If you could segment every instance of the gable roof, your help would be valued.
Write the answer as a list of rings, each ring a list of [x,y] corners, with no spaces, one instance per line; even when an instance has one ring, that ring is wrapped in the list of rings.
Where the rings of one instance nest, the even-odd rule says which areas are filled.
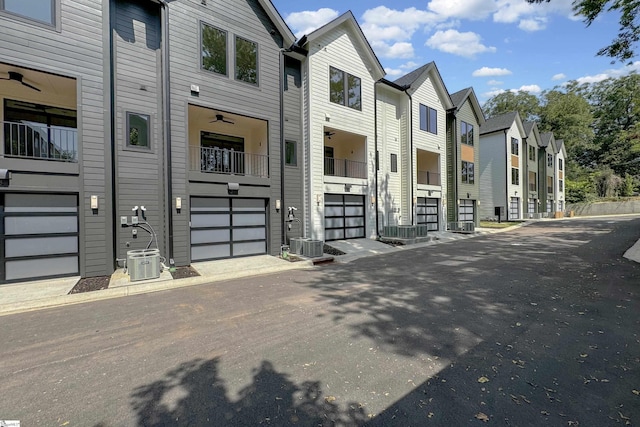
[[[541,139],[540,146],[543,147],[548,147],[552,142],[552,140],[554,144],[557,144],[557,140],[556,142],[555,140],[553,132],[543,132],[545,133],[541,133]],[[552,148],[556,153],[556,147],[552,144]]]
[[[487,119],[484,125],[480,129],[480,134],[482,135],[504,130],[509,129],[513,125],[514,121],[516,122],[522,135],[525,135],[523,125],[518,112],[514,111],[506,113]]]
[[[323,26],[300,38],[297,44],[302,47],[312,41],[317,39],[334,30],[341,25],[345,25],[354,31],[357,37],[357,40],[364,49],[367,59],[371,66],[370,72],[375,81],[384,77],[385,73],[384,69],[374,52],[351,11],[349,10]]]
[[[415,83],[425,74],[429,74],[433,83],[441,98],[444,108],[448,110],[454,107],[452,100],[436,65],[435,62],[432,61],[395,80],[393,83],[406,88],[409,89],[413,88]]]
[[[258,0],[260,4],[263,8],[271,20],[275,25],[283,38],[284,47],[288,47],[292,45],[295,41],[295,37],[291,30],[285,22],[280,14],[270,0]]]
[[[557,139],[559,140],[555,140],[555,147],[554,147],[556,154],[560,153],[562,151],[566,158],[566,152],[563,139]]]
[[[531,145],[531,139],[533,138],[536,146],[540,148],[546,148],[542,144],[541,134],[538,127],[537,122],[531,121],[524,121],[523,125],[525,132],[525,134],[528,140],[527,142]]]
[[[450,95],[453,105],[457,112],[462,106],[468,98],[470,104],[476,116],[481,127],[485,122],[486,120],[483,112],[478,100],[472,87],[469,87]]]

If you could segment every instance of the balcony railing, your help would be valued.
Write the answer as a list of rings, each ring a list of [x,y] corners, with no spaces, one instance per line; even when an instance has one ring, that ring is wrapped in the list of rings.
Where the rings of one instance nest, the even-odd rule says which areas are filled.
[[[367,179],[367,165],[365,162],[361,162],[344,159],[338,159],[329,157],[325,157],[324,162],[324,174],[327,176],[331,176]]]
[[[268,163],[268,156],[237,151],[230,149],[224,149],[213,147],[190,146],[190,169],[193,171],[222,174],[250,176],[264,178],[269,178]]]
[[[417,175],[417,180],[418,184],[429,185],[440,186],[441,184],[440,177],[440,173],[433,172],[427,171],[422,171],[418,170]]]
[[[4,133],[4,156],[9,157],[50,160],[66,162],[78,162],[77,143],[77,129],[32,123],[2,122]]]

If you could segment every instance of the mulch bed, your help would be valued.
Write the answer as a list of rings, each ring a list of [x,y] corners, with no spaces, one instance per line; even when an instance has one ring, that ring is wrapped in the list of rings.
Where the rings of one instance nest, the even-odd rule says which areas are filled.
[[[323,253],[335,256],[345,255],[345,252],[344,252],[326,244],[324,244],[323,249]]]
[[[404,246],[405,244],[404,242],[391,239],[392,240],[383,239],[385,240],[378,240],[379,242],[392,246]]]
[[[79,280],[69,293],[70,294],[88,292],[102,290],[108,288],[110,280],[110,276],[100,276],[96,277],[83,278]]]
[[[200,276],[200,274],[194,269],[190,266],[187,266],[183,267],[176,267],[174,272],[170,270],[170,274],[171,274],[173,279],[180,279]]]

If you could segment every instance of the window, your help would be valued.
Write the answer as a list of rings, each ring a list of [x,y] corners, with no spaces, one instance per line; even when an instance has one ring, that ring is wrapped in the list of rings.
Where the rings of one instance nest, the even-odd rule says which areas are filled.
[[[420,115],[420,129],[437,135],[437,110],[426,106],[421,103],[419,107],[420,109],[419,113]]]
[[[202,68],[209,71],[225,76],[228,74],[227,67],[227,32],[203,23],[202,26]]]
[[[530,191],[534,192],[537,191],[537,174],[534,172],[529,171],[529,191]]]
[[[203,131],[200,132],[201,155],[201,167],[203,171],[218,173],[233,174],[244,174],[245,168],[244,138]]]
[[[559,192],[563,192],[564,187],[563,186],[563,180],[559,180],[558,183],[558,188]]]
[[[553,192],[553,177],[547,177],[547,192],[550,196]]]
[[[461,143],[473,146],[474,144],[474,130],[473,125],[467,123],[463,121],[461,123]]]
[[[511,183],[514,185],[519,185],[519,169],[515,168],[512,168],[511,171],[512,175],[511,179]]]
[[[361,79],[351,75],[336,68],[330,66],[330,101],[334,103],[346,106],[361,111],[362,107],[361,102]]]
[[[237,80],[246,82],[254,85],[258,85],[258,47],[257,43],[235,36],[235,79]]]
[[[391,164],[391,172],[396,172],[398,171],[397,158],[397,154],[391,154],[391,160],[390,158]]]
[[[56,0],[33,0],[29,1],[21,0],[0,0],[0,10],[32,20],[52,26],[55,25]]]
[[[564,170],[563,169],[563,159],[558,159],[559,165],[559,167],[558,165],[560,171]]]
[[[376,170],[380,170],[380,152],[378,151],[376,151],[375,162],[376,166]]]
[[[149,115],[127,112],[127,146],[130,147],[150,149],[150,119]]]
[[[511,154],[514,155],[519,155],[519,143],[518,139],[515,138],[511,138]]]
[[[551,154],[547,154],[547,165],[548,167],[552,167],[553,165],[553,155]]]
[[[294,141],[285,141],[285,164],[289,166],[297,166],[297,151],[296,142]]]
[[[536,159],[536,155],[535,148],[534,146],[530,146],[528,147],[529,155],[529,160],[535,161]]]
[[[462,161],[462,183],[473,184],[474,184],[475,181],[474,176],[474,163],[470,162]]]

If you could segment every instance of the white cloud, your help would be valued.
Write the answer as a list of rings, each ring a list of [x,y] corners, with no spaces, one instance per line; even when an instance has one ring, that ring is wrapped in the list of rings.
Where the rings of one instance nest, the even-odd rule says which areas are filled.
[[[370,42],[375,41],[405,41],[410,40],[414,32],[414,30],[397,26],[380,26],[376,24],[368,23],[364,23],[361,27],[366,37]]]
[[[404,74],[405,72],[401,69],[399,69],[385,68],[386,76],[389,77],[393,78],[394,77],[398,77]]]
[[[444,20],[452,18],[456,18],[474,20],[481,20],[485,18],[497,8],[493,1],[481,0],[433,0],[427,4],[428,9],[440,15]]]
[[[328,8],[322,8],[315,11],[304,11],[291,13],[285,17],[285,20],[292,29],[298,38],[309,33],[334,19],[339,15],[338,11]]]
[[[588,76],[583,76],[575,80],[580,84],[591,83],[596,83],[607,79],[613,77],[613,78],[623,76],[628,74],[632,72],[640,72],[640,61],[636,61],[636,62],[618,69],[612,69],[606,70],[602,73],[596,75]]]
[[[492,86],[499,86],[504,84],[504,82],[496,80],[489,80],[487,83],[487,85]]]
[[[566,79],[567,76],[563,73],[559,73],[552,76],[552,80],[555,81]]]
[[[533,84],[531,85],[524,85],[522,86],[518,89],[513,89],[510,91],[514,92],[518,92],[520,91],[532,93],[539,93],[543,90],[537,85]]]
[[[532,15],[535,11],[534,7],[540,7],[530,4],[523,0],[498,0],[496,3],[498,9],[493,16],[493,21],[503,23],[514,23],[521,19],[522,16],[527,16]]]
[[[425,44],[427,46],[444,52],[471,58],[477,54],[486,52],[493,53],[497,51],[496,47],[486,46],[480,43],[481,38],[478,34],[471,32],[465,32],[461,33],[456,30],[451,29],[444,31],[438,31],[429,38]]]
[[[382,41],[371,41],[371,45],[375,52],[379,57],[386,58],[393,58],[397,59],[408,58],[412,58],[414,55],[414,49],[412,44],[407,42],[398,42],[391,44],[386,43]]]
[[[377,25],[381,27],[397,26],[403,28],[414,30],[423,25],[439,23],[439,19],[437,15],[431,12],[424,10],[419,10],[413,7],[402,10],[398,10],[390,9],[384,6],[379,6],[375,8],[366,10],[362,17],[363,24],[368,24]]]
[[[417,68],[422,64],[419,64],[413,61],[410,61],[400,66],[401,69],[408,70],[412,70]]]
[[[505,68],[496,68],[482,67],[482,68],[475,70],[472,74],[473,77],[489,77],[500,76],[511,75],[512,73],[511,71]]]
[[[490,98],[505,92],[507,92],[503,89],[493,89],[493,90],[486,92],[482,94],[482,97],[486,98]]]
[[[546,28],[547,19],[542,17],[526,19],[521,20],[518,27],[522,30],[529,32],[539,31]]]

